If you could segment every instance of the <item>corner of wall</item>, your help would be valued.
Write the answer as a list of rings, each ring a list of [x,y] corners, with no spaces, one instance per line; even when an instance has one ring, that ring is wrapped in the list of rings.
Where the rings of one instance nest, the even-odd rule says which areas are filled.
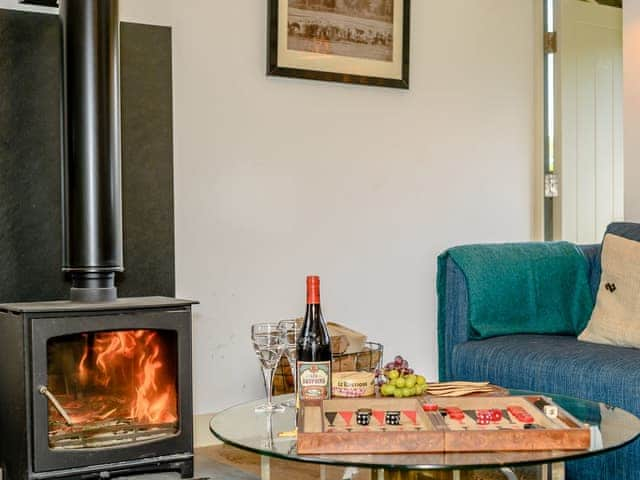
[[[209,428],[209,424],[214,415],[215,414],[201,414],[199,415],[194,415],[193,422],[194,430],[194,447],[197,448],[221,444],[221,442],[214,437]]]

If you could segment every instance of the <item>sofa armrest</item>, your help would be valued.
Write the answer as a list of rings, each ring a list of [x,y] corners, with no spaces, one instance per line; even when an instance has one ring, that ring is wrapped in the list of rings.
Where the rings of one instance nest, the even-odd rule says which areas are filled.
[[[449,256],[443,261],[439,261],[438,266],[439,287],[438,292],[438,341],[439,377],[440,381],[446,381],[451,378],[450,363],[455,345],[468,341],[469,337],[468,326],[468,296],[466,280],[462,271]]]
[[[438,337],[439,381],[452,381],[451,361],[454,347],[469,340],[468,309],[468,293],[466,280],[462,271],[449,256],[441,256],[438,263]],[[593,298],[595,299],[599,284],[601,272],[600,259],[600,244],[595,245],[583,245],[579,247],[584,255],[589,267],[589,282]]]
[[[601,274],[601,264],[600,262],[601,244],[594,244],[592,245],[581,245],[579,246],[589,264],[589,280],[592,296],[595,300],[599,286]]]

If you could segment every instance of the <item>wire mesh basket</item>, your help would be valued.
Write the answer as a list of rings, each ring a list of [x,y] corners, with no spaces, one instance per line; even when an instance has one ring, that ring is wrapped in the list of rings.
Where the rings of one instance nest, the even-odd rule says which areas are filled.
[[[353,371],[364,371],[373,372],[382,365],[383,355],[383,344],[374,342],[365,342],[362,350],[358,352],[333,355],[332,360],[332,367],[334,372]]]
[[[374,342],[365,342],[361,351],[352,353],[337,354],[332,356],[332,368],[334,372],[353,371],[366,371],[373,372],[382,366],[383,356],[383,344]],[[284,355],[281,359],[274,375],[273,388],[274,395],[293,393],[294,389],[294,381],[290,366],[287,359]]]

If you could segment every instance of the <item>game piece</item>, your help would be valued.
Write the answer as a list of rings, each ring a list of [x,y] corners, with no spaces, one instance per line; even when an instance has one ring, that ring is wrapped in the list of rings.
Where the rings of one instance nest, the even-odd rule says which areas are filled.
[[[389,425],[400,425],[400,412],[398,411],[387,411],[385,415],[385,423]]]
[[[492,419],[492,415],[489,409],[477,409],[475,412],[476,419],[476,423],[480,425],[487,425],[491,423]]]
[[[502,410],[495,408],[494,408],[490,410],[491,414],[491,421],[496,423],[501,421],[503,418]]]
[[[547,417],[552,418],[557,418],[558,416],[558,410],[557,406],[548,405],[544,405],[544,413]]]
[[[534,418],[522,407],[518,405],[511,405],[507,406],[507,410],[519,421],[526,424],[530,424],[534,422]]]
[[[360,425],[365,426],[369,425],[371,416],[372,414],[372,410],[367,408],[361,408],[356,411],[357,424]]]
[[[452,419],[455,420],[463,420],[464,418],[464,413],[460,408],[456,407],[447,407],[445,410],[447,415]]]
[[[423,411],[428,412],[433,412],[438,411],[439,408],[437,404],[429,403],[425,403],[422,405]]]
[[[535,421],[534,417],[527,413],[528,414],[523,415],[520,420],[524,423],[532,423]]]

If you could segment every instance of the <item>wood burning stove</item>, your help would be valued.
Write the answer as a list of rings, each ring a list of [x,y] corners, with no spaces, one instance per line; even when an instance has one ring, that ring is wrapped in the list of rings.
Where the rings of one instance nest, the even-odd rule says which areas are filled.
[[[6,479],[85,478],[93,476],[107,477],[141,471],[178,470],[184,478],[193,475],[191,359],[191,302],[161,297],[122,299],[104,303],[52,302],[0,305],[0,336],[3,340],[5,359],[11,359],[0,371],[0,427],[4,440],[0,445],[0,456]]]
[[[69,301],[0,305],[0,334],[5,362],[0,372],[0,464],[5,480],[108,477],[144,471],[177,470],[185,477],[193,475],[191,327],[191,301],[159,297],[117,299],[115,273],[123,271],[120,140],[119,47],[118,0],[60,0],[60,11],[64,56],[62,196],[64,246],[62,268],[73,281]]]

